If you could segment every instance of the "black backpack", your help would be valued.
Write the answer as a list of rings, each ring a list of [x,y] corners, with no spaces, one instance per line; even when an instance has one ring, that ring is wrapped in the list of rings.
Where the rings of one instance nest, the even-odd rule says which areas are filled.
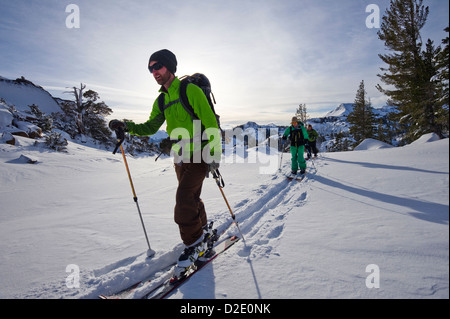
[[[304,125],[298,125],[300,126],[296,129],[292,129],[292,125],[290,128],[290,135],[291,145],[294,146],[299,147],[297,146],[305,145],[306,143],[303,132],[302,127]]]
[[[216,102],[214,96],[211,91],[211,86],[210,82],[204,74],[196,73],[190,76],[184,76],[180,78],[181,81],[179,94],[180,98],[165,105],[164,96],[162,92],[158,98],[158,105],[160,110],[162,114],[164,114],[164,110],[176,103],[180,102],[192,119],[199,119],[197,115],[194,112],[193,108],[190,104],[186,93],[187,89],[187,85],[191,83],[201,88],[204,93],[213,112],[216,118],[217,123],[220,130],[221,130],[220,123],[220,116],[215,112],[214,105]]]

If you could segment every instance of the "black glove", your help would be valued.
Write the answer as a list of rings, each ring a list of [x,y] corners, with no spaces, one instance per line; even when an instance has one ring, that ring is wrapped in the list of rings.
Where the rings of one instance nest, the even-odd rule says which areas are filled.
[[[213,161],[209,164],[208,165],[210,172],[213,172],[217,170],[220,166],[220,164],[214,161]]]
[[[124,122],[114,119],[109,122],[109,125],[108,125],[111,130],[115,131],[121,128],[123,130],[127,129],[126,128],[126,124]]]
[[[285,136],[282,137],[283,140],[287,140],[287,137]]]
[[[111,120],[108,125],[111,130],[115,131],[117,142],[116,146],[113,152],[113,154],[115,154],[120,146],[123,142],[125,138],[126,125],[124,122],[117,120]]]

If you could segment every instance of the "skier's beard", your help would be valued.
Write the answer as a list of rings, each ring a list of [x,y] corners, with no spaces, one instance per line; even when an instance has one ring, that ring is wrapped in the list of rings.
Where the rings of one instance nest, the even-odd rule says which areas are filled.
[[[155,77],[156,82],[160,85],[162,86],[166,86],[166,85],[171,79],[172,75],[167,69],[165,73],[164,71],[164,74],[157,74],[159,75]]]

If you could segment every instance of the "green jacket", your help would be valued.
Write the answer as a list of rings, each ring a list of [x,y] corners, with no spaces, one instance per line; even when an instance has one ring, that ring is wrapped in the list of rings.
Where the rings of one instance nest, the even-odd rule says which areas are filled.
[[[186,143],[186,148],[183,152],[183,160],[188,160],[192,158],[193,154],[202,151],[207,144],[210,150],[210,154],[214,156],[213,160],[219,163],[221,154],[221,137],[215,116],[203,91],[197,86],[193,84],[188,84],[187,88],[187,92],[188,99],[196,114],[201,121],[195,124],[191,116],[189,115],[180,102],[179,91],[181,81],[176,76],[167,92],[163,86],[159,91],[165,95],[165,105],[175,101],[175,103],[165,109],[162,115],[158,105],[158,98],[153,104],[152,110],[149,119],[145,123],[137,124],[130,122],[126,123],[128,131],[133,135],[144,136],[152,135],[156,133],[166,120],[167,122],[167,132],[172,140],[177,140],[183,142],[174,144],[172,149],[176,154],[180,154],[183,143]],[[211,162],[212,158],[208,160],[204,158],[207,163]]]
[[[319,134],[313,129],[310,131],[307,130],[309,137],[309,141],[313,142],[316,141],[317,137],[318,139]]]
[[[302,123],[298,123],[298,127],[296,128],[292,125],[286,129],[283,135],[285,137],[290,137],[291,142],[291,146],[293,146],[297,147],[303,145],[305,145],[305,140],[309,139],[306,129]],[[302,141],[301,135],[303,135],[303,139]]]

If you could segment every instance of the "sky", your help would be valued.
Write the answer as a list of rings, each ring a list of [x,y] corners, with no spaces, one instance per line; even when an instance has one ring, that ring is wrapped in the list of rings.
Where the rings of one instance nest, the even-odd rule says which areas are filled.
[[[209,0],[173,0],[169,1],[139,0],[64,0],[0,0],[0,76],[12,79],[22,76],[49,91],[53,96],[70,99],[69,89],[82,83],[99,94],[100,98],[113,110],[112,118],[129,119],[139,123],[147,120],[160,88],[147,69],[149,55],[161,49],[169,49],[176,55],[178,62],[177,76],[201,72],[210,79],[217,103],[216,110],[225,125],[241,124],[248,121],[254,121],[260,124],[274,123],[280,125],[289,123],[299,104],[305,104],[310,117],[323,115],[340,104],[354,101],[360,82],[364,80],[366,90],[374,107],[382,107],[388,99],[374,87],[381,83],[377,75],[384,64],[377,55],[386,53],[383,42],[377,38],[377,28],[367,28],[366,20],[376,11],[366,11],[367,6],[374,5],[380,10],[380,19],[389,5],[389,0]],[[449,23],[449,0],[423,0],[431,10],[421,36],[440,44],[446,34],[443,30]],[[76,5],[79,11],[74,11],[70,5]]]

